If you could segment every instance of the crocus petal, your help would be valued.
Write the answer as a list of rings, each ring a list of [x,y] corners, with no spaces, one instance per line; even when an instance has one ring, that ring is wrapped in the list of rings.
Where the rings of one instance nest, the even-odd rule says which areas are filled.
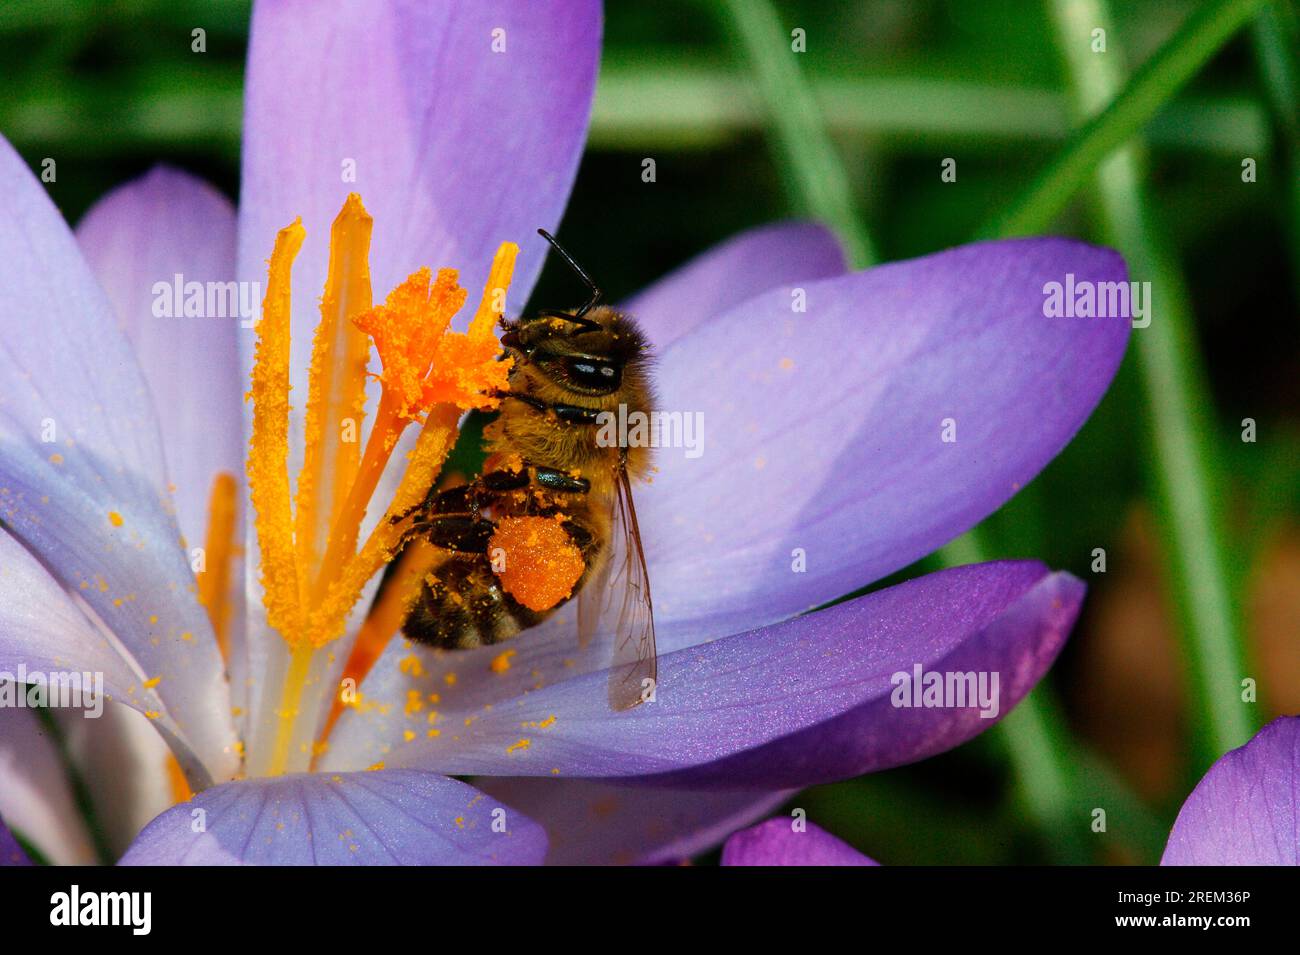
[[[503,806],[464,783],[434,774],[409,771],[381,771],[339,775],[300,775],[248,780],[217,786],[162,814],[145,828],[121,862],[126,865],[232,865],[420,865],[539,864],[545,855],[546,841],[542,829],[520,813]]]
[[[222,471],[239,476],[243,471],[241,436],[242,380],[238,354],[239,322],[238,305],[231,314],[206,315],[208,283],[233,283],[235,271],[235,217],[233,205],[213,186],[178,170],[161,167],[113,191],[88,210],[76,231],[77,239],[131,343],[147,381],[163,437],[163,449],[181,531],[191,546],[202,546],[208,521],[208,503],[214,476]],[[203,283],[205,315],[188,317],[178,310],[185,304],[184,289],[188,283]],[[229,312],[229,302],[214,295],[211,302]],[[155,305],[162,299],[169,314],[156,315]]]
[[[785,222],[756,228],[729,239],[652,284],[621,307],[636,317],[658,350],[662,350],[705,321],[758,294],[773,288],[839,275],[845,271],[844,255],[831,231],[816,223]]]
[[[20,680],[34,672],[57,673],[72,670],[103,675],[105,692],[144,709],[161,709],[163,705],[153,688],[140,688],[138,675],[110,640],[91,624],[75,603],[32,554],[11,536],[0,530],[0,590],[5,596],[0,602],[0,672]]]
[[[790,289],[771,290],[680,338],[660,355],[658,385],[662,406],[703,420],[703,439],[695,458],[682,448],[662,448],[655,457],[659,472],[636,496],[663,650],[779,620],[833,599],[905,566],[969,528],[1006,501],[1064,447],[1105,392],[1123,353],[1130,327],[1127,319],[1045,318],[1043,286],[1073,273],[1077,282],[1124,281],[1124,263],[1114,252],[1060,239],[1029,239],[975,245],[805,285],[807,312],[796,312]],[[956,440],[943,439],[950,418]]]
[[[278,230],[300,216],[308,234],[293,272],[295,374],[307,368],[317,303],[324,284],[330,225],[349,193],[359,192],[375,221],[370,259],[375,296],[380,297],[421,266],[458,268],[461,284],[476,296],[486,283],[493,254],[503,240],[522,246],[509,295],[519,305],[526,301],[548,249],[535,230],[557,224],[576,173],[593,94],[600,47],[600,4],[595,0],[553,4],[478,2],[471,4],[413,4],[394,2],[320,4],[307,0],[276,0],[255,5],[247,73],[239,235],[240,276],[264,282],[266,261]]]
[[[0,707],[0,816],[47,860],[54,864],[95,864],[98,860],[70,787],[66,770],[50,732],[33,709]],[[5,852],[0,843],[0,856]]]
[[[144,373],[161,429],[168,481],[182,535],[190,548],[205,546],[215,475],[227,473],[243,483],[242,396],[247,384],[241,365],[238,344],[249,304],[260,309],[260,293],[250,285],[235,286],[235,211],[229,200],[211,185],[184,172],[162,166],[110,193],[89,210],[76,230],[77,241],[109,298]],[[233,695],[238,709],[246,709],[246,661],[242,586],[228,594],[231,604],[226,617]],[[194,282],[203,290],[203,315],[193,317],[184,313]],[[235,509],[235,542],[242,541],[243,510]],[[232,570],[231,580],[242,577],[238,563]],[[167,307],[163,315],[155,310],[159,301]]]
[[[1002,562],[951,568],[773,626],[660,656],[657,700],[617,714],[608,709],[604,672],[585,673],[488,706],[475,699],[465,707],[457,691],[426,673],[415,697],[370,695],[340,718],[325,763],[336,768],[382,759],[390,766],[435,766],[454,775],[550,775],[562,777],[654,777],[636,781],[682,787],[738,789],[800,787],[900,765],[942,752],[976,735],[1010,710],[1043,674],[1061,647],[1077,614],[1084,588],[1078,580],[1033,562]],[[895,707],[896,674],[911,674],[918,665],[924,672],[985,674],[989,691],[997,673],[995,702],[982,717],[981,706]],[[428,692],[440,694],[434,707],[423,702]]]
[[[135,663],[100,629],[93,626],[78,604],[27,549],[7,533],[0,531],[0,590],[5,596],[0,602],[0,672],[21,680],[39,674],[77,674],[77,685],[103,694],[149,715],[157,731],[163,733],[180,752],[187,749],[183,733],[167,709],[156,686],[146,686]],[[83,699],[81,709],[99,709],[100,703]],[[95,687],[95,681],[102,676],[103,686]]]
[[[1184,803],[1173,827],[1160,864],[1164,865],[1298,865],[1300,857],[1300,717],[1281,717],[1268,724],[1245,745],[1224,755],[1209,770]]]
[[[4,820],[0,817],[0,866],[23,866],[32,864],[29,858],[5,824]]]
[[[721,864],[725,866],[873,866],[879,864],[841,840],[812,823],[803,823],[804,828],[796,829],[792,820],[775,818],[734,834],[727,840],[722,853]]]
[[[661,864],[689,858],[710,850],[738,828],[767,815],[788,800],[794,791],[752,791],[728,792],[635,788],[584,780],[483,777],[474,781],[482,790],[524,812],[546,829],[549,841],[547,865]]]
[[[193,774],[225,777],[237,764],[222,666],[207,617],[193,595],[193,576],[165,501],[161,447],[147,387],[129,345],[63,220],[18,155],[0,140],[0,180],[7,194],[0,215],[0,316],[5,346],[0,352],[0,515],[11,535],[41,560],[64,588],[76,591],[115,635],[139,672],[159,679],[158,694],[188,743],[179,755]],[[66,666],[78,670],[82,647],[70,639],[64,655]]]

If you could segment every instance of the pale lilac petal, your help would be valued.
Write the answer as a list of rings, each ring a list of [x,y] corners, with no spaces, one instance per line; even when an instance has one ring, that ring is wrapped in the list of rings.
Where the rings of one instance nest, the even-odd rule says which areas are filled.
[[[842,274],[846,266],[843,252],[833,234],[823,226],[808,222],[785,222],[752,229],[719,244],[648,287],[620,306],[637,318],[656,348],[662,350],[707,320],[760,293],[770,289]]]
[[[0,866],[22,866],[31,865],[32,862],[3,821],[0,817]]]
[[[1186,800],[1172,828],[1161,865],[1300,865],[1300,717],[1280,717],[1261,730],[1244,746],[1226,754],[1213,765]]]
[[[540,864],[546,852],[545,834],[534,822],[465,784],[442,776],[406,770],[395,770],[338,775],[318,774],[253,779],[217,786],[162,814],[146,827],[120,863],[126,865],[427,865]]]
[[[65,224],[35,178],[7,143],[0,142],[0,180],[7,189],[0,213],[0,323],[5,324],[0,360],[0,514],[10,534],[37,557],[65,589],[76,592],[111,630],[145,678],[161,677],[157,692],[193,755],[179,754],[200,775],[199,761],[221,779],[237,764],[222,666],[206,615],[192,592],[193,576],[165,501],[161,444],[146,385],[128,343]],[[83,647],[69,640],[64,656],[67,666],[77,670]]]
[[[233,205],[220,192],[201,180],[174,169],[161,167],[112,191],[89,210],[76,230],[78,242],[107,295],[141,365],[162,431],[164,456],[182,533],[191,546],[203,546],[208,520],[208,500],[216,473],[243,474],[241,410],[247,382],[242,379],[238,353],[239,311],[232,314],[186,317],[183,313],[156,315],[186,304],[175,295],[178,275],[182,292],[187,283],[201,283],[205,288],[203,309],[207,309],[206,284],[233,282],[235,271],[235,217]],[[230,303],[213,295],[213,304],[224,307]]]
[[[451,687],[435,670],[401,681],[367,680],[366,705],[343,713],[323,765],[342,770],[382,759],[390,766],[434,767],[458,775],[548,776],[590,778],[654,777],[652,783],[686,788],[775,789],[830,781],[915,761],[956,746],[994,724],[1033,686],[1054,659],[1075,620],[1084,589],[1080,581],[1032,562],[1003,562],[957,568],[933,574],[767,628],[660,655],[657,701],[620,714],[609,711],[603,672],[564,677],[562,660],[551,672],[533,672],[534,656],[510,667],[536,679],[537,690],[487,703],[480,694],[461,697],[460,675]],[[980,706],[894,707],[895,673],[911,673],[918,664],[925,672],[984,673],[994,703],[982,717]],[[422,702],[437,692],[437,704]]]
[[[48,728],[32,709],[0,706],[0,817],[52,864],[94,864],[98,861],[92,841],[77,807],[64,765]],[[0,855],[5,847],[0,843]]]
[[[247,387],[238,346],[249,304],[260,308],[260,289],[235,285],[235,210],[230,201],[210,184],[181,171],[161,166],[108,194],[89,210],[76,230],[78,242],[111,302],[145,375],[161,429],[168,481],[181,531],[190,549],[205,546],[212,486],[217,473],[233,475],[242,487],[244,450],[242,433],[243,393]],[[240,711],[247,709],[243,587],[235,587],[229,597],[228,634],[234,703]],[[204,288],[202,316],[187,316],[184,312],[194,282]],[[243,507],[236,510],[236,539],[242,540]],[[242,562],[236,558],[232,580],[242,577]],[[234,289],[234,298],[222,297],[226,288]]]
[[[143,713],[151,713],[155,732],[164,734],[179,754],[189,753],[190,743],[159,694],[160,687],[145,687],[139,662],[87,618],[81,596],[69,595],[36,558],[14,538],[0,530],[0,637],[0,672],[16,674],[78,674],[78,684],[94,687],[97,679],[102,679],[103,694]]]
[[[681,447],[658,450],[658,472],[636,495],[662,647],[674,648],[786,618],[896,571],[966,530],[1005,502],[1064,447],[1104,394],[1123,354],[1130,323],[1123,319],[1045,318],[1043,285],[1072,273],[1081,281],[1124,280],[1124,262],[1111,251],[1061,239],[1028,239],[967,246],[924,258],[806,284],[807,312],[793,312],[790,289],[769,291],[679,339],[659,356],[660,407],[703,417],[703,438],[697,458]],[[943,441],[945,418],[955,421],[956,442]]]
[[[87,619],[75,598],[67,594],[36,558],[11,536],[0,530],[0,615],[0,672],[19,674],[38,671],[44,673],[74,670],[103,674],[106,692],[142,709],[162,709],[163,703],[156,693],[141,687],[129,659]]]
[[[301,215],[308,233],[293,284],[308,315],[323,285],[329,226],[349,192],[359,192],[376,221],[371,257],[375,288],[380,295],[421,266],[458,268],[465,288],[482,290],[493,253],[503,240],[522,245],[510,298],[521,305],[527,299],[547,249],[534,230],[556,226],[572,185],[585,136],[600,50],[601,12],[597,0],[542,5],[492,0],[470,4],[416,4],[379,0],[322,5],[311,0],[271,0],[257,4],[253,17],[247,79],[240,223],[241,265],[257,279],[278,230]]]
[[[480,789],[522,811],[546,829],[550,847],[545,861],[550,865],[658,864],[675,862],[709,851],[735,830],[769,814],[792,796],[793,790],[728,792],[638,788],[581,780],[482,777],[473,781]]]
[[[796,828],[792,819],[775,818],[732,835],[727,841],[722,853],[721,864],[725,866],[876,866],[876,862],[814,824],[802,822],[803,828]]]

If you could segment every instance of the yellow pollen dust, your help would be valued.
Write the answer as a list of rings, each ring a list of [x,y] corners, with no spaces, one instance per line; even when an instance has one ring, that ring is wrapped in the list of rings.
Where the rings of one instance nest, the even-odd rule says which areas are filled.
[[[303,466],[293,486],[289,474],[291,270],[306,235],[300,219],[279,232],[272,252],[249,392],[254,417],[247,470],[261,561],[259,569],[268,621],[293,650],[278,710],[283,715],[271,772],[282,771],[291,730],[314,650],[339,637],[365,585],[395,555],[405,526],[396,519],[423,499],[455,441],[459,419],[464,410],[494,408],[511,368],[494,333],[519,248],[504,242],[497,251],[480,304],[466,332],[453,332],[449,323],[467,299],[454,271],[421,269],[390,292],[382,306],[372,303],[368,257],[373,221],[355,193],[347,198],[331,230],[329,268],[313,345],[304,422]],[[379,482],[405,429],[416,421],[422,425],[392,501],[382,503],[383,511],[366,539],[359,533]],[[361,432],[367,378],[377,378],[381,387],[379,405],[362,443]],[[379,355],[383,373],[371,376],[366,365],[372,340]],[[400,613],[387,618],[400,624]]]

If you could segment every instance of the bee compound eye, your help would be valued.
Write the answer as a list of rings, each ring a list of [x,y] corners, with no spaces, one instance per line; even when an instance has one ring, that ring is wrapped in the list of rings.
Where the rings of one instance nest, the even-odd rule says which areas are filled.
[[[563,364],[565,375],[573,386],[596,392],[609,392],[618,388],[621,382],[621,366],[617,363],[608,360],[586,356],[572,356],[564,359]]]

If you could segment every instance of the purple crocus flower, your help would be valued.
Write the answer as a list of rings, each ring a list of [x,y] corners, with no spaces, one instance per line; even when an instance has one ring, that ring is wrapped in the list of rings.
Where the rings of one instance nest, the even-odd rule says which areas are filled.
[[[747,829],[735,833],[727,839],[722,852],[721,863],[725,866],[874,866],[879,864],[843,841],[812,823],[805,821],[797,828],[791,819],[773,818]]]
[[[266,554],[241,483],[215,475],[242,475],[253,422],[244,407],[256,336],[233,320],[156,318],[157,282],[262,282],[286,323],[294,408],[288,412],[285,473],[296,475],[321,432],[304,419],[314,326],[361,286],[325,291],[332,255],[354,280],[363,274],[330,227],[351,193],[361,193],[374,221],[365,296],[378,299],[422,266],[456,266],[468,289],[486,288],[499,244],[557,224],[580,157],[600,49],[598,3],[352,4],[258,2],[250,38],[240,210],[188,175],[159,170],[106,196],[72,236],[24,163],[1,143],[0,320],[8,327],[0,357],[0,669],[101,672],[113,702],[101,729],[81,729],[89,784],[131,820],[168,797],[125,772],[94,769],[110,741],[148,764],[162,739],[197,795],[155,817],[132,841],[123,861],[305,863],[651,861],[696,853],[772,810],[793,789],[920,760],[970,739],[1014,706],[1051,665],[1078,613],[1084,585],[1034,562],[1001,562],[946,570],[808,614],[809,610],[903,567],[968,529],[1006,501],[1064,447],[1106,390],[1126,347],[1128,321],[1044,317],[1046,283],[1124,281],[1116,253],[1057,238],[985,243],[853,274],[821,227],[789,223],[743,233],[627,302],[652,337],[664,405],[702,415],[707,428],[701,457],[662,453],[655,481],[637,493],[662,655],[655,703],[611,713],[598,660],[578,652],[566,612],[505,647],[444,654],[392,641],[323,746],[320,733],[377,584],[365,583],[333,642],[320,647],[267,621]],[[0,709],[0,751],[14,757],[0,785],[0,815],[55,860],[77,826],[63,818],[40,831],[59,784],[24,777],[46,739]],[[937,705],[900,693],[895,674],[996,674],[994,705]],[[246,544],[245,587],[211,595],[211,568],[196,583],[194,541],[213,559],[232,536]],[[382,474],[358,540],[380,524],[407,465],[402,444]],[[524,302],[543,263],[543,245],[533,240],[519,250],[510,300]],[[278,236],[288,244],[306,234],[289,279],[265,266]],[[365,420],[376,421],[380,389],[371,383]]]
[[[1161,865],[1300,865],[1300,717],[1281,717],[1268,724],[1245,745],[1224,755],[1213,765],[1185,801],[1171,831]]]

